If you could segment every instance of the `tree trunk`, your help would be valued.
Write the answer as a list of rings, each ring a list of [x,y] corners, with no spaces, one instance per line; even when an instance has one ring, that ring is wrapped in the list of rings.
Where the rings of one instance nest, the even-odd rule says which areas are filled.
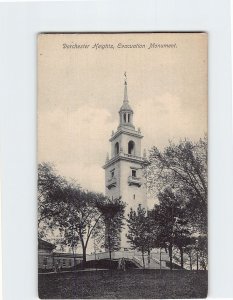
[[[74,264],[74,269],[75,271],[76,267],[75,252],[74,248],[72,245],[72,249]],[[74,285],[75,293],[73,294],[77,295],[77,282],[78,281],[74,280]]]
[[[199,269],[199,263],[198,250],[197,253],[197,263],[196,268],[198,272]]]
[[[148,264],[150,264],[150,250],[148,250]]]
[[[72,245],[72,250],[74,263],[74,268],[75,270],[76,261],[75,260],[75,256],[74,247]]]
[[[161,267],[162,269],[161,263],[162,259],[161,261],[161,246],[160,248],[160,260],[159,258],[160,264],[160,274],[161,272]]]
[[[183,270],[184,265],[183,256],[183,247],[180,247],[180,251],[181,261],[181,267]]]
[[[143,269],[145,269],[145,264],[144,253],[144,249],[142,249],[142,257],[143,265]]]
[[[86,247],[83,247],[83,261],[82,264],[84,270],[86,266]]]
[[[172,250],[173,246],[172,243],[170,243],[168,249],[169,247],[168,251],[169,249],[170,264],[170,270],[173,270],[173,263],[172,254]]]
[[[204,259],[202,259],[202,266],[203,270],[207,271],[206,270],[206,264]]]
[[[112,263],[111,250],[111,245],[110,241],[111,243],[110,238],[110,234],[108,234],[108,248],[109,252],[110,266],[109,264],[110,270],[112,268],[111,261]]]
[[[191,253],[190,251],[189,258],[190,266],[190,270],[192,270],[192,258]]]
[[[78,234],[79,232],[79,237],[81,242],[83,254],[82,268],[85,269],[86,265],[86,248],[87,244],[86,246],[83,239],[83,235],[81,230],[79,227],[79,231]]]

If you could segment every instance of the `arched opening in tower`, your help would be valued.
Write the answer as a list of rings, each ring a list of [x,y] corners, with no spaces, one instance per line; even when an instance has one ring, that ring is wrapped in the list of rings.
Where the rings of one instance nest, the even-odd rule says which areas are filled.
[[[135,155],[135,145],[134,141],[129,141],[128,146],[128,154],[133,155]]]
[[[118,141],[115,145],[115,154],[116,156],[119,152],[119,145]]]

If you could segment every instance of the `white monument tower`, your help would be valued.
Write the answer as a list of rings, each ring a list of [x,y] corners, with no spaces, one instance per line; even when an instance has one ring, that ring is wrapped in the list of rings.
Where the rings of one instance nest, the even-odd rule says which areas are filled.
[[[125,72],[124,89],[124,96],[123,103],[119,111],[119,125],[116,132],[113,131],[110,139],[111,145],[111,157],[107,156],[106,162],[103,167],[105,170],[105,193],[108,198],[115,199],[121,197],[121,200],[126,203],[125,217],[126,219],[131,207],[132,207],[135,211],[140,203],[142,207],[147,208],[146,200],[146,191],[144,171],[144,166],[148,163],[145,156],[142,158],[141,149],[141,142],[143,137],[140,130],[135,130],[135,127],[133,123],[133,110],[129,104],[127,88],[127,81],[126,74]],[[129,248],[129,244],[126,237],[127,230],[127,226],[125,223],[121,236],[121,248]]]

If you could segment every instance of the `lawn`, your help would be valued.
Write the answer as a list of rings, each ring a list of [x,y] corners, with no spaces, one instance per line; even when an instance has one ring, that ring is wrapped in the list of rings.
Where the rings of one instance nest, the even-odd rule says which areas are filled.
[[[39,274],[39,298],[44,299],[101,298],[108,299],[121,298],[125,299],[130,298],[138,299],[147,298],[204,298],[207,296],[208,276],[206,271],[196,271],[176,270],[172,271],[164,270],[160,273],[160,270],[152,270],[132,269],[125,272],[121,271],[113,270],[112,273],[108,270],[90,271],[81,271],[65,273],[51,274]]]

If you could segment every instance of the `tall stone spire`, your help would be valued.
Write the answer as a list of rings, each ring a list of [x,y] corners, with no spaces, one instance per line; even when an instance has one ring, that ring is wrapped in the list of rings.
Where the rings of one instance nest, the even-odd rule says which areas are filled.
[[[127,76],[125,71],[124,76],[124,102],[127,102],[128,104],[128,99],[127,84]]]
[[[123,103],[119,111],[120,121],[119,127],[124,126],[134,128],[133,121],[133,111],[130,105],[129,104],[128,97],[127,84],[127,80],[126,71],[124,74],[124,98]]]
[[[133,111],[129,104],[128,97],[127,85],[127,81],[126,72],[124,74],[124,98],[123,103],[120,109],[120,113],[122,111],[132,112],[133,114]]]

